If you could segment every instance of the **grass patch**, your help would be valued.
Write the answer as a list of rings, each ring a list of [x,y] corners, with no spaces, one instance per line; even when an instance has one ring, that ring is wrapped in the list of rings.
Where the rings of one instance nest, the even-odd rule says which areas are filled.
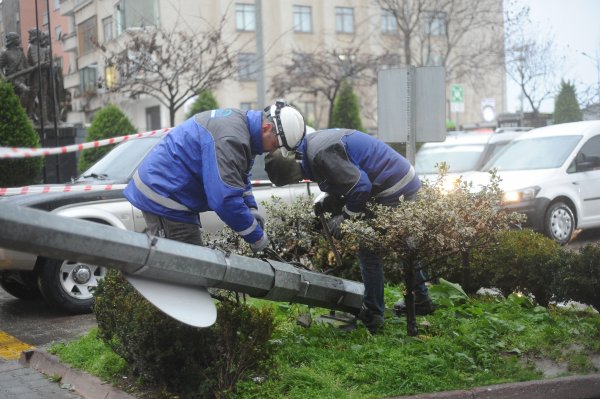
[[[313,322],[311,328],[302,328],[295,323],[298,315],[309,312],[314,316],[328,312],[321,309],[310,309],[302,305],[281,304],[253,299],[251,303],[256,306],[269,306],[275,308],[277,328],[274,341],[277,345],[276,366],[271,376],[261,376],[240,384],[233,397],[242,399],[259,398],[380,398],[457,389],[501,383],[541,379],[543,372],[535,369],[534,360],[542,358],[569,365],[567,374],[597,372],[588,356],[600,353],[600,317],[597,313],[569,311],[553,307],[545,308],[537,306],[527,298],[512,295],[506,299],[488,297],[468,298],[458,290],[448,285],[431,289],[438,307],[434,315],[418,318],[420,336],[407,337],[405,319],[386,315],[386,326],[383,334],[372,336],[362,327],[350,332],[341,331],[331,325]],[[66,362],[104,378],[122,374],[126,367],[92,332],[84,338],[52,349]],[[386,301],[389,309],[400,296],[399,287],[386,287]],[[164,392],[154,397],[169,397]]]
[[[61,361],[68,364],[77,369],[83,370],[104,380],[112,381],[127,371],[127,365],[125,361],[111,350],[109,346],[97,337],[97,328],[92,328],[86,335],[79,338],[66,344],[61,343],[52,346],[48,351],[53,354],[57,355]]]

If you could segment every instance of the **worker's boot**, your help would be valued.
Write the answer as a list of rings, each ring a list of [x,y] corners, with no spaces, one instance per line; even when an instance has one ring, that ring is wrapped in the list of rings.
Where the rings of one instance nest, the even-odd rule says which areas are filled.
[[[415,311],[416,315],[427,315],[432,314],[435,310],[434,304],[429,296],[422,296],[416,295],[415,302]],[[407,313],[407,308],[406,304],[404,300],[400,300],[393,305],[393,311],[396,316],[400,316]]]
[[[363,305],[358,315],[357,314],[357,319],[361,321],[365,326],[371,334],[376,334],[382,332],[384,327],[384,318],[383,316],[373,312],[367,308]]]

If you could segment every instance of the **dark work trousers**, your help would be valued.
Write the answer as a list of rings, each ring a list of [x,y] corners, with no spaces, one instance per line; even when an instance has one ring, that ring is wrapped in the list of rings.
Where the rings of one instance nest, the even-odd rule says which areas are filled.
[[[179,222],[175,221],[146,212],[142,212],[147,225],[147,229],[148,233],[155,236],[162,237],[190,244],[202,246],[203,244],[199,225]]]

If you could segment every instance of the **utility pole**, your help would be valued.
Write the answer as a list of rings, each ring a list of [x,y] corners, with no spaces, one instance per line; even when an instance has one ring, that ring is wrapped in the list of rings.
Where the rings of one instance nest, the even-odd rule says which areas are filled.
[[[257,78],[257,103],[258,109],[263,109],[265,106],[265,73],[264,52],[263,35],[262,12],[262,0],[255,0],[256,24],[256,56]]]

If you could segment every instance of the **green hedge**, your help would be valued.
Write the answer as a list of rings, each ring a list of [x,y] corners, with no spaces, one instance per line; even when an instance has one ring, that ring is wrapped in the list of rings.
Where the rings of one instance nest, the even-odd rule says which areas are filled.
[[[85,141],[89,142],[136,133],[136,129],[126,115],[114,104],[109,104],[97,112],[93,119],[87,136]],[[78,168],[80,173],[86,170],[114,147],[116,145],[109,145],[101,147],[83,150],[80,155]]]
[[[0,147],[40,147],[40,142],[39,137],[21,104],[19,98],[14,92],[12,85],[0,78]],[[28,185],[38,181],[43,164],[43,157],[36,157],[34,158],[10,159],[0,159],[0,187],[10,187]]]
[[[185,397],[223,397],[232,392],[237,382],[256,376],[267,375],[272,365],[274,346],[270,341],[274,328],[274,317],[271,309],[259,309],[224,298],[218,305],[217,323],[208,329],[195,328],[181,323],[164,314],[139,295],[118,271],[110,270],[96,291],[94,310],[97,319],[100,337],[112,347],[115,352],[126,360],[134,372],[148,381],[153,382]]]

